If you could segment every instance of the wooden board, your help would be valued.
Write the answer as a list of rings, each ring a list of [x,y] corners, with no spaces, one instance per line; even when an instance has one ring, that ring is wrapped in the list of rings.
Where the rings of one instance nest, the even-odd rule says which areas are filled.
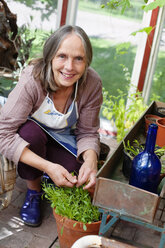
[[[103,209],[111,211],[127,216],[135,217],[137,219],[152,223],[153,221],[157,206],[159,198],[159,196],[155,194],[149,192],[132,186],[121,182],[110,179],[99,177],[97,180],[94,196],[93,200],[93,204]]]

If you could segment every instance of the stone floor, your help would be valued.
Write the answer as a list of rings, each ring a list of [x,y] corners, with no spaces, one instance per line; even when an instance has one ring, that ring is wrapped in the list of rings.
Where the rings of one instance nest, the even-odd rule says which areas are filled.
[[[24,200],[26,189],[24,182],[18,176],[16,182],[12,198],[11,204],[5,209],[0,212],[0,248],[36,248],[40,247],[45,248],[59,248],[57,232],[55,220],[52,213],[52,210],[49,205],[45,200],[42,202],[43,214],[43,221],[41,226],[33,228],[28,226],[24,225],[20,218],[19,213],[20,208]],[[128,243],[140,248],[144,247],[147,248],[158,248],[160,239],[160,233],[151,230],[144,227],[139,226],[123,221],[119,221],[106,235],[108,238],[110,234],[112,239],[113,238],[118,240],[123,243],[123,248],[128,247],[124,244],[126,239]],[[116,144],[114,139],[109,140],[107,139],[105,143],[109,144],[111,148],[111,153],[115,150]],[[164,201],[163,206],[164,208],[165,203]],[[164,216],[165,219],[165,213]]]

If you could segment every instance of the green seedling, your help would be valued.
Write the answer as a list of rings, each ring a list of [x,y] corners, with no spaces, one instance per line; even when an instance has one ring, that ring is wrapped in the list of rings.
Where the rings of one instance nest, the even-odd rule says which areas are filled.
[[[75,185],[73,188],[63,187],[59,187],[52,185],[54,184],[49,184],[43,183],[43,189],[45,193],[45,198],[49,200],[52,208],[55,208],[55,212],[60,215],[76,221],[84,223],[84,224],[93,222],[101,220],[100,219],[100,213],[97,206],[92,205],[91,199],[90,195],[88,191],[83,189],[83,186],[78,187],[78,189]],[[86,226],[84,226],[84,229],[86,229]]]

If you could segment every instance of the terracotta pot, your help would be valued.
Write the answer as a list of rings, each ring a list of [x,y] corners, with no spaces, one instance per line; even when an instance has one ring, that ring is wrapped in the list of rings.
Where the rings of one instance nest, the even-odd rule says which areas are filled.
[[[158,126],[157,136],[156,140],[156,144],[161,147],[165,146],[165,118],[162,118],[158,119],[156,123]]]
[[[157,124],[156,123],[156,121],[162,117],[159,116],[150,114],[146,114],[148,115],[145,115],[144,119],[145,117],[145,132],[147,135],[148,128],[151,123]]]
[[[59,240],[60,248],[69,248],[73,245],[75,241],[84,236],[89,235],[98,235],[101,222],[101,221],[90,223],[92,224],[85,224],[87,228],[87,229],[85,232],[83,228],[83,223],[72,220],[57,214],[56,214],[54,209],[53,208],[53,213],[56,221],[58,236]],[[61,230],[63,230],[62,233],[61,235]]]

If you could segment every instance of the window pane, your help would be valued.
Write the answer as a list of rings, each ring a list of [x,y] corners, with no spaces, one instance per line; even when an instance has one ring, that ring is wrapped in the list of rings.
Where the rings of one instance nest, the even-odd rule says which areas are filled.
[[[135,57],[137,48],[138,40],[137,36],[130,35],[131,33],[140,29],[141,28],[141,24],[143,12],[141,9],[142,2],[140,0],[134,1],[134,6],[130,7],[122,16],[121,9],[116,10],[112,10],[105,8],[101,9],[101,3],[108,1],[79,0],[79,6],[77,16],[77,20],[76,24],[82,27],[87,33],[90,37],[93,46],[94,54],[93,61],[91,66],[99,73],[103,81],[103,86],[108,90],[111,95],[117,95],[117,89],[120,89],[127,93],[127,87],[129,84]]]
[[[151,98],[153,94],[160,96],[160,101],[165,102],[165,65],[164,67],[165,63],[165,20],[164,23],[161,37],[160,42],[158,55],[155,68],[155,72],[154,72],[152,85],[150,94]]]

